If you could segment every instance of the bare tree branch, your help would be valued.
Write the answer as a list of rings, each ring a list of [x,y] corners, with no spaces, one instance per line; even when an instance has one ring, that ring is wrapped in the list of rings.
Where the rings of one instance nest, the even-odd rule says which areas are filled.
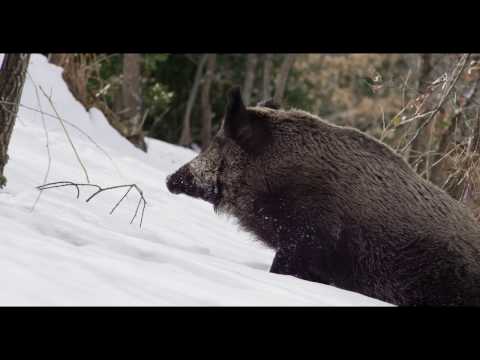
[[[469,56],[469,54],[464,54],[460,60],[457,64],[456,69],[454,72],[455,74],[450,82],[448,88],[442,97],[439,103],[436,107],[431,113],[429,117],[419,126],[415,134],[404,147],[401,151],[402,153],[406,151],[412,143],[417,137],[424,128],[428,125],[438,112],[441,109],[451,93],[465,67]]]
[[[135,213],[133,217],[130,222],[131,225],[137,216],[140,207],[143,203],[142,211],[141,209],[140,227],[142,226],[144,214],[147,203],[142,190],[135,184],[131,184],[114,186],[106,187],[104,188],[96,184],[75,183],[70,181],[60,181],[42,185],[37,187],[41,192],[48,189],[71,186],[75,187],[77,194],[76,196],[78,200],[80,196],[80,187],[91,187],[96,188],[96,191],[87,198],[86,201],[87,203],[100,193],[111,190],[123,188],[127,188],[126,193],[122,197],[114,206],[110,212],[112,214],[132,189],[136,189],[140,196]]]
[[[433,159],[434,163],[431,167],[431,178],[434,183],[438,184],[441,180],[444,170],[441,166],[437,166],[441,161],[443,159],[442,154],[446,153],[450,143],[452,137],[458,125],[458,121],[463,114],[465,110],[470,104],[474,96],[478,90],[478,84],[480,80],[479,76],[475,81],[472,87],[465,97],[464,103],[460,108],[456,109],[450,122],[449,126],[445,132],[441,136],[437,152]]]

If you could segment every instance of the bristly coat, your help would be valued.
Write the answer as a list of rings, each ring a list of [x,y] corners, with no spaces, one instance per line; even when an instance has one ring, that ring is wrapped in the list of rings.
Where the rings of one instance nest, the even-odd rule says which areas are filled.
[[[399,305],[480,305],[480,226],[467,209],[437,187],[418,176],[405,161],[386,145],[355,129],[332,125],[306,112],[295,110],[286,111],[269,102],[250,108],[244,107],[239,88],[230,91],[225,118],[219,131],[207,149],[168,178],[167,185],[171,193],[182,193],[211,202],[216,210],[228,213],[237,218],[241,226],[277,252],[270,271],[277,273],[291,275],[307,280],[329,284]]]

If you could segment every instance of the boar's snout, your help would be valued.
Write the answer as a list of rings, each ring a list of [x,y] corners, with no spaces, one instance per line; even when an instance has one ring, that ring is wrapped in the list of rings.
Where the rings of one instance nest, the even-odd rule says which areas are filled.
[[[174,194],[179,194],[184,193],[190,196],[194,187],[194,179],[187,165],[185,165],[179,169],[174,173],[168,176],[166,180],[167,187],[170,192]]]
[[[188,164],[186,164],[174,173],[168,176],[166,180],[166,184],[169,191],[174,194],[184,194],[195,198],[199,198],[209,202],[216,206],[219,204],[221,197],[221,188],[219,184],[203,184],[196,181],[194,176],[192,173]]]

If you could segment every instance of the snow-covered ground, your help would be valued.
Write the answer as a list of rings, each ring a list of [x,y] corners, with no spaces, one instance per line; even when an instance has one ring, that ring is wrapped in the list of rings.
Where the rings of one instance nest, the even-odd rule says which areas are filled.
[[[76,200],[76,190],[72,187],[45,190],[32,212],[38,192],[35,187],[42,184],[48,164],[46,137],[41,114],[25,107],[20,108],[9,149],[10,161],[6,167],[7,187],[0,191],[0,305],[125,305],[184,305],[238,305],[376,306],[388,304],[355,293],[268,272],[274,253],[237,228],[233,220],[216,216],[210,205],[204,202],[168,193],[165,184],[165,176],[196,155],[193,151],[148,138],[149,152],[145,154],[135,148],[112,129],[101,112],[95,109],[87,111],[72,96],[61,76],[62,69],[48,63],[44,56],[32,55],[21,104],[51,114],[55,113],[40,88],[50,96],[60,116],[69,122],[66,127],[87,169],[91,182],[104,186],[135,183],[143,189],[148,202],[142,228],[138,224],[139,216],[130,224],[139,196],[133,190],[111,216],[110,209],[122,196],[125,189],[102,193],[87,204],[85,200],[93,191],[89,189],[81,189],[80,199]],[[44,119],[48,131],[51,167],[47,182],[68,180],[85,183],[85,176],[58,120],[47,115]],[[86,134],[91,137],[111,158],[89,140]],[[86,133],[81,133],[73,124]]]

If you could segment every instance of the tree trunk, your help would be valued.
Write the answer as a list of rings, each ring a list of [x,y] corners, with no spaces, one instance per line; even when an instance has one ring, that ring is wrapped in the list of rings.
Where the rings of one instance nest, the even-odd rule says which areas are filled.
[[[108,106],[106,102],[96,97],[95,94],[89,92],[87,85],[90,78],[98,71],[98,67],[94,66],[97,61],[97,55],[89,53],[75,54],[52,53],[48,56],[50,62],[64,69],[62,76],[73,96],[87,109],[94,106],[100,109],[104,114],[112,127],[116,129],[119,133],[130,141],[133,145],[147,152],[147,147],[144,139],[143,126],[141,92],[141,63],[142,59],[141,54],[124,54],[123,58],[122,71],[123,80],[121,88],[114,95],[113,109]]]
[[[6,185],[6,179],[4,175],[4,168],[8,160],[8,147],[15,122],[26,76],[26,72],[29,62],[30,54],[5,54],[2,65],[0,69],[0,188]]]
[[[122,130],[121,131],[126,138],[137,147],[146,152],[147,150],[143,132],[142,102],[141,93],[141,63],[142,59],[141,54],[124,54],[123,59],[123,71],[122,93],[121,97],[123,110],[119,114]]]
[[[201,81],[203,70],[205,64],[208,56],[207,54],[201,56],[201,58],[197,67],[195,76],[193,84],[188,98],[187,105],[183,122],[182,131],[179,141],[179,145],[191,145],[192,141],[191,126],[191,115],[200,83]]]
[[[293,65],[296,58],[296,54],[286,54],[285,58],[281,66],[280,71],[277,77],[275,93],[273,100],[278,104],[281,104],[284,94],[288,77],[290,70]]]
[[[210,91],[214,75],[215,68],[216,64],[216,54],[208,54],[206,73],[201,95],[202,121],[201,139],[202,143],[202,149],[205,149],[208,145],[210,141],[212,128],[212,113],[210,99]]]
[[[263,99],[261,100],[266,100],[270,98],[271,96],[271,90],[270,90],[272,75],[272,54],[265,54],[264,60],[263,75],[263,86],[262,93]]]
[[[434,121],[431,121],[430,124],[423,129],[414,140],[411,145],[409,156],[409,161],[412,165],[415,162],[417,173],[421,174],[426,170],[430,160],[429,151],[430,138],[433,129]],[[428,82],[432,69],[432,64],[431,62],[432,58],[431,54],[420,54],[420,72],[418,82],[418,94],[425,94],[428,86]],[[415,132],[423,127],[423,121],[418,122]],[[426,178],[429,178],[428,174],[426,174]]]
[[[63,68],[66,61],[66,59],[68,56],[72,56],[74,54],[56,53],[51,53],[48,58],[51,63],[61,67]]]
[[[255,78],[255,71],[257,66],[258,58],[257,54],[248,54],[247,57],[246,65],[245,80],[243,88],[243,92],[242,96],[245,104],[248,106],[250,105],[252,91]]]
[[[94,60],[95,54],[76,54],[52,53],[49,57],[49,61],[54,64],[63,68],[64,70],[62,76],[75,99],[81,103],[87,110],[91,105],[87,89],[87,84],[90,73],[88,69],[89,63]]]

